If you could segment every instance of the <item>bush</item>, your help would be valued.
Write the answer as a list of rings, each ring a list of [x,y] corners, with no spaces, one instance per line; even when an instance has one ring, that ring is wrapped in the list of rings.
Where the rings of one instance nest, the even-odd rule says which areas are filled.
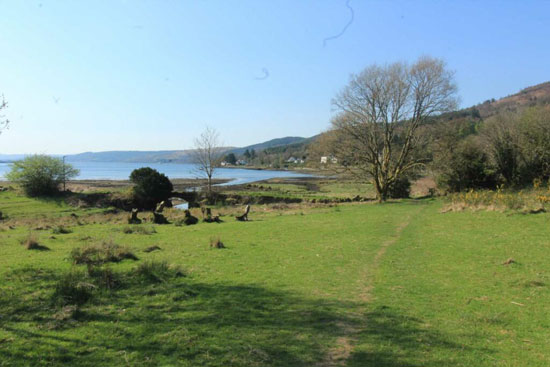
[[[475,139],[466,139],[460,143],[456,149],[450,155],[447,166],[443,168],[438,180],[438,185],[451,192],[458,192],[471,189],[494,189],[497,185],[497,180],[495,172],[489,161],[489,157]]]
[[[410,180],[406,177],[399,177],[391,186],[389,190],[388,196],[391,198],[408,198],[410,195],[411,185]]]
[[[62,159],[43,155],[35,155],[27,157],[20,161],[14,162],[10,171],[6,176],[7,180],[20,184],[27,195],[32,197],[53,195],[59,193],[59,185],[65,180],[73,178],[79,174],[78,170],[73,168],[70,164],[64,164]]]
[[[130,181],[135,185],[133,189],[133,198],[137,205],[149,209],[154,209],[157,203],[170,197],[173,187],[168,177],[154,169],[146,167],[133,170],[130,176]]]

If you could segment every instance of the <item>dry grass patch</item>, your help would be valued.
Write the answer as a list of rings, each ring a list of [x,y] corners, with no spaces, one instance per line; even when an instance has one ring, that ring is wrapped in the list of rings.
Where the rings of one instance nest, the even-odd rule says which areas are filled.
[[[122,232],[126,234],[134,234],[150,235],[158,232],[156,230],[153,226],[149,227],[146,227],[138,225],[134,225],[132,226],[127,226],[122,229]]]
[[[158,283],[166,281],[170,278],[185,276],[185,274],[182,269],[178,266],[174,266],[170,265],[165,261],[146,261],[138,265],[135,269],[133,273],[140,279],[149,282]]]
[[[88,245],[73,249],[70,255],[74,264],[80,264],[97,265],[109,262],[119,262],[125,259],[138,260],[138,257],[127,247],[118,245],[111,241],[105,241],[100,244],[92,245]]]
[[[51,250],[47,247],[40,244],[39,243],[38,239],[34,234],[30,234],[21,242],[24,247],[28,250],[48,251]]]
[[[53,234],[68,234],[72,233],[72,230],[69,229],[62,225],[58,225],[54,227],[52,231]]]
[[[220,239],[221,238],[211,238],[210,241],[210,247],[212,248],[221,249],[226,248],[224,244]]]
[[[443,213],[453,211],[463,211],[467,209],[475,211],[481,210],[490,211],[503,211],[510,210],[525,214],[533,214],[544,213],[550,210],[550,188],[542,188],[536,185],[533,189],[517,191],[507,190],[500,188],[494,191],[486,190],[477,191],[473,190],[465,192],[451,194],[447,197],[448,201],[447,205],[442,210]]]

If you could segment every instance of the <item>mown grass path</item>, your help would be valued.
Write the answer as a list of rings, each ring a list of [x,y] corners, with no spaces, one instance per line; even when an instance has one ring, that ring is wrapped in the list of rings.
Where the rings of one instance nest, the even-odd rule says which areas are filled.
[[[354,345],[358,342],[358,338],[362,330],[366,328],[367,323],[369,322],[367,313],[368,311],[367,303],[372,299],[372,291],[376,286],[373,275],[377,270],[384,255],[389,247],[399,240],[402,232],[410,223],[412,216],[417,215],[421,211],[417,209],[412,213],[407,214],[395,229],[394,234],[380,244],[379,248],[375,255],[366,265],[358,278],[360,285],[358,292],[358,298],[362,305],[353,323],[343,324],[338,325],[344,334],[336,339],[335,344],[328,352],[325,359],[318,365],[324,367],[341,366],[345,366],[354,349]]]

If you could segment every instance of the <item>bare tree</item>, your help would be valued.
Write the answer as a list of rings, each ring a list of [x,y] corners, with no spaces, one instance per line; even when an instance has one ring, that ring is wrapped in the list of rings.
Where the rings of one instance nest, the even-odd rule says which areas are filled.
[[[3,94],[0,99],[0,133],[5,129],[7,128],[9,124],[9,120],[2,114],[2,110],[6,109],[8,105],[4,98]]]
[[[194,141],[194,161],[197,166],[197,170],[201,173],[201,175],[207,179],[207,192],[209,198],[212,193],[212,180],[215,170],[219,165],[222,159],[223,153],[224,152],[219,139],[219,133],[215,130],[209,127],[207,127],[203,133]]]
[[[429,57],[421,57],[412,65],[397,63],[382,66],[374,65],[367,68],[358,75],[352,75],[350,82],[333,100],[333,105],[339,113],[332,121],[332,127],[336,144],[333,153],[347,170],[362,179],[372,180],[379,202],[385,201],[393,184],[403,175],[414,168],[426,162],[418,150],[423,138],[419,132],[421,127],[430,117],[456,108],[457,102],[456,94],[457,88],[454,82],[454,73],[448,70],[444,61]]]

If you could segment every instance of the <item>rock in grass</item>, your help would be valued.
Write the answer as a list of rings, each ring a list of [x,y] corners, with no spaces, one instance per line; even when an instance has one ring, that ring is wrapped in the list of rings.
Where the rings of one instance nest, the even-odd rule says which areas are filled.
[[[179,226],[184,225],[194,225],[198,223],[198,218],[193,216],[189,210],[185,210],[185,216],[182,220],[178,220],[176,224],[177,225]]]
[[[155,212],[153,212],[152,215],[152,219],[153,223],[158,224],[169,224],[169,222],[163,214]]]
[[[139,210],[135,208],[133,209],[132,209],[130,217],[128,219],[128,224],[141,224],[142,220],[137,217]]]

